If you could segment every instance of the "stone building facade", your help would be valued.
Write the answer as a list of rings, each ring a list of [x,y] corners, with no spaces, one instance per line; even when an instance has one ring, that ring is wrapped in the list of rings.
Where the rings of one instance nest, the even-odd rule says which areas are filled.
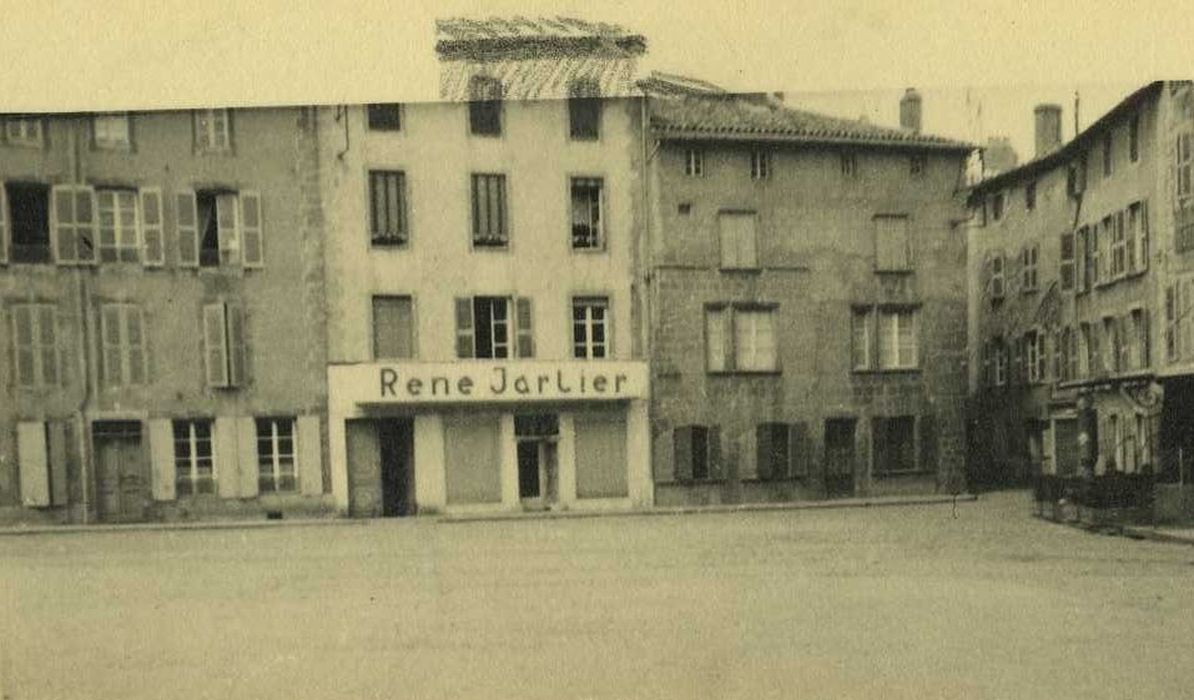
[[[0,373],[0,520],[71,523],[324,513],[330,511],[324,441],[323,242],[314,113],[307,109],[205,109],[189,111],[78,115],[6,115],[0,121],[0,307],[4,355]]]
[[[960,490],[963,455],[963,407],[966,389],[965,170],[971,146],[919,133],[919,96],[902,111],[910,123],[898,130],[792,110],[770,95],[726,94],[707,84],[658,78],[644,82],[649,102],[648,227],[644,234],[649,282],[653,457],[657,504],[725,503]]]

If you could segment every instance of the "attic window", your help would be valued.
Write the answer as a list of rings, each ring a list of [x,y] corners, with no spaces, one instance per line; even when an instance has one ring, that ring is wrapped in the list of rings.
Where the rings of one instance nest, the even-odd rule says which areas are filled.
[[[599,139],[601,106],[599,94],[600,88],[596,81],[592,79],[580,79],[572,82],[569,87],[569,98],[568,103],[570,131],[570,137],[574,140],[595,140]]]
[[[840,153],[840,167],[842,175],[847,178],[853,178],[857,176],[858,171],[856,155],[852,153]]]
[[[751,149],[750,158],[750,172],[752,180],[764,180],[769,178],[771,169],[770,154],[767,150],[760,148]]]
[[[471,78],[469,89],[469,112],[470,130],[473,135],[500,136],[502,129],[501,121],[503,90],[501,82],[496,78],[478,75]]]

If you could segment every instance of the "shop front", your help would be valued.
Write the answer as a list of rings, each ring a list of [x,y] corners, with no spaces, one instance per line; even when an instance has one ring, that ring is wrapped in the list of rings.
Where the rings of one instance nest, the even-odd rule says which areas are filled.
[[[647,413],[648,370],[645,362],[523,361],[480,361],[416,362],[334,365],[329,368],[330,437],[333,493],[339,511],[354,517],[396,516],[413,514],[537,510],[620,510],[649,507],[653,502]]]

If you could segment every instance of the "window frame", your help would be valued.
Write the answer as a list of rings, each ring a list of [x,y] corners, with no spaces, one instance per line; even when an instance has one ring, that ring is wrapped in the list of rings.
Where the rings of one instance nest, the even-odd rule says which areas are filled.
[[[257,457],[258,493],[294,493],[298,491],[298,481],[297,418],[293,416],[254,417],[255,431],[255,450]],[[287,454],[280,448],[285,437],[279,427],[289,424],[290,452]],[[268,441],[268,451],[263,453],[263,439]],[[285,488],[280,484],[289,476],[289,487]],[[262,430],[263,426],[268,427],[270,433],[263,437]],[[289,474],[284,467],[287,455],[289,459]],[[265,473],[268,466],[269,474]]]
[[[467,126],[469,135],[484,138],[501,138],[505,131],[505,87],[500,78],[482,74],[473,74],[468,80]],[[487,116],[492,118],[492,124],[488,127],[482,120]]]
[[[232,114],[233,109],[226,108],[205,108],[192,110],[192,120],[194,135],[194,145],[196,153],[209,154],[230,154],[234,153]],[[222,118],[222,129],[218,129],[215,125],[220,120],[214,119],[218,112]],[[217,143],[218,137],[222,137],[223,143]]]
[[[570,312],[572,359],[591,360],[607,360],[612,358],[611,305],[609,296],[591,295],[572,295],[569,307]],[[599,326],[602,330],[603,341],[595,342],[593,330]],[[584,332],[584,339],[578,339],[577,331],[581,327]],[[599,308],[602,312],[600,319],[595,318],[593,312]],[[577,310],[583,310],[583,318],[577,319]],[[594,353],[598,347],[601,352],[600,356]],[[577,354],[578,350],[583,350],[583,354]]]
[[[1021,270],[1021,293],[1028,294],[1039,291],[1039,243],[1029,243],[1022,249]]]
[[[685,177],[704,177],[705,173],[705,149],[697,147],[686,147],[684,154],[685,163],[684,168]]]
[[[12,146],[30,148],[41,148],[45,143],[47,126],[43,117],[34,115],[9,115],[2,118],[4,131],[3,135],[5,144]],[[36,135],[31,135],[31,131],[36,131]]]
[[[570,81],[568,88],[568,97],[566,101],[566,106],[568,117],[568,137],[570,141],[593,142],[601,140],[603,109],[604,104],[600,94],[600,86],[597,80],[590,78],[581,78]],[[578,130],[578,114],[583,114],[582,110],[591,110],[592,126],[591,132]]]
[[[188,497],[213,496],[217,494],[217,472],[215,422],[212,418],[183,418],[172,420],[172,453],[174,465],[175,492],[179,498]],[[208,447],[208,456],[204,457],[199,456],[199,445],[205,442]],[[204,478],[200,463],[204,461],[208,463],[206,471],[209,475]],[[200,436],[199,426],[206,426],[206,436]],[[180,454],[181,445],[186,445],[186,453]],[[186,433],[180,437],[180,427]],[[203,484],[205,488],[197,488],[196,484]]]
[[[377,168],[369,167],[366,172],[366,189],[368,218],[369,244],[371,249],[399,249],[409,247],[411,238],[410,229],[408,184],[405,170],[394,168]],[[395,215],[398,221],[398,229],[394,234],[378,235],[378,212],[376,207],[378,202],[377,183],[381,180],[387,189],[391,180],[397,180],[397,198]],[[385,196],[387,224],[391,214],[389,209],[390,199]]]
[[[872,216],[872,226],[874,241],[874,271],[882,273],[904,273],[913,272],[915,268],[912,241],[911,218],[908,214],[900,213],[880,213]],[[881,235],[885,229],[881,224],[886,221],[902,221],[902,250],[903,264],[887,265],[881,259]]]
[[[371,338],[371,351],[373,359],[381,361],[409,359],[414,359],[418,357],[417,334],[417,322],[415,298],[410,294],[373,293],[369,299],[369,310]],[[408,344],[411,352],[407,356],[383,354],[379,353],[379,341],[377,319],[378,301],[405,301],[408,306],[409,313]]]
[[[568,176],[568,202],[570,250],[575,253],[599,253],[607,250],[607,215],[608,211],[606,178],[602,175],[591,175],[575,174]],[[586,200],[588,216],[589,237],[592,239],[589,245],[578,245],[576,198],[578,187],[589,191],[596,190],[597,200],[595,210],[591,200]],[[593,216],[596,212],[596,223],[594,227]]]
[[[399,102],[387,102],[385,103],[369,103],[365,105],[366,129],[371,131],[391,133],[398,133],[404,131],[405,113],[404,104]],[[393,115],[386,116],[382,110],[393,110]],[[396,116],[396,125],[393,120]]]
[[[64,361],[62,343],[62,324],[56,303],[42,301],[21,301],[9,305],[13,356],[14,386],[20,390],[40,390],[64,385],[63,369]],[[20,315],[23,310],[29,316],[29,342],[22,342]],[[31,375],[27,378],[21,368],[23,352],[28,353]],[[48,318],[50,341],[46,342],[47,334],[45,327]],[[47,372],[48,364],[52,364],[52,372]]]
[[[761,220],[759,213],[755,210],[749,209],[721,209],[717,211],[718,270],[729,271],[754,271],[760,269],[759,241],[759,231]],[[739,244],[743,242],[736,238],[730,241],[731,245],[727,245],[727,229],[722,222],[738,217],[748,219],[752,222],[750,231],[749,248],[744,250]],[[733,252],[734,260],[727,260],[727,248]]]
[[[778,340],[779,326],[777,320],[778,312],[780,307],[778,303],[732,302],[716,302],[705,304],[703,310],[703,325],[706,374],[721,375],[773,375],[783,373]],[[770,367],[746,367],[739,355],[738,330],[738,317],[751,314],[766,314],[770,317],[772,342],[772,361]],[[714,349],[711,344],[710,331],[710,314],[721,314],[720,331],[723,340],[720,351],[715,354],[721,359],[719,368],[709,361],[714,357]]]
[[[509,181],[507,174],[503,172],[471,172],[470,177],[470,245],[472,250],[499,251],[508,251],[512,244]],[[491,220],[489,213],[493,206],[489,199],[490,183],[498,183],[499,199],[497,204],[500,221],[500,232],[482,236],[479,228],[481,223],[478,193],[478,182],[485,182],[486,202],[486,222]]]
[[[764,182],[770,179],[773,167],[771,149],[763,147],[752,147],[749,152],[749,167],[750,179],[755,182]]]
[[[143,306],[125,301],[114,301],[100,303],[99,314],[100,345],[102,349],[100,362],[105,386],[112,387],[148,386],[151,382],[149,375],[149,359],[146,324],[146,314]],[[139,328],[139,341],[134,344],[130,331],[134,317]],[[139,367],[140,381],[133,380],[133,370]],[[116,328],[112,328],[110,312],[115,314]],[[113,359],[119,363],[118,370],[113,368]],[[134,361],[134,353],[139,353],[140,361]],[[120,381],[113,381],[118,374]]]
[[[144,264],[143,216],[140,191],[132,188],[96,186],[95,191],[95,235],[96,261],[100,264]],[[121,219],[122,212],[119,199],[122,195],[132,197],[132,223],[126,226]],[[104,242],[104,233],[107,228],[103,222],[103,216],[109,208],[113,219],[111,245]],[[129,234],[133,237],[131,244],[126,240],[122,243],[122,234]],[[105,257],[105,252],[110,252],[114,256],[111,260]],[[105,199],[111,199],[110,206],[105,206]],[[132,259],[125,258],[131,252]]]
[[[97,150],[114,151],[130,151],[133,147],[133,121],[131,112],[103,112],[92,114],[90,122],[92,147]],[[124,123],[122,138],[114,139],[107,137],[101,137],[99,125],[101,120],[111,120],[120,118]]]

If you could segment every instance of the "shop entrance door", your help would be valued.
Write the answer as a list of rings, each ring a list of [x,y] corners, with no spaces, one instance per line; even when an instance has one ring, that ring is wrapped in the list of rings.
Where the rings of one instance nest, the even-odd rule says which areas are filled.
[[[104,522],[133,522],[145,519],[149,497],[147,465],[141,439],[141,424],[137,421],[106,421],[93,424],[93,438],[95,459],[99,517]]]
[[[515,415],[515,432],[517,449],[520,500],[527,509],[551,509],[558,501],[558,416],[554,414]]]
[[[854,490],[855,445],[855,419],[830,419],[825,422],[825,481],[826,495],[830,497],[852,497]]]
[[[409,418],[380,420],[378,424],[380,456],[381,502],[382,515],[386,517],[414,515],[413,444],[413,420]]]

